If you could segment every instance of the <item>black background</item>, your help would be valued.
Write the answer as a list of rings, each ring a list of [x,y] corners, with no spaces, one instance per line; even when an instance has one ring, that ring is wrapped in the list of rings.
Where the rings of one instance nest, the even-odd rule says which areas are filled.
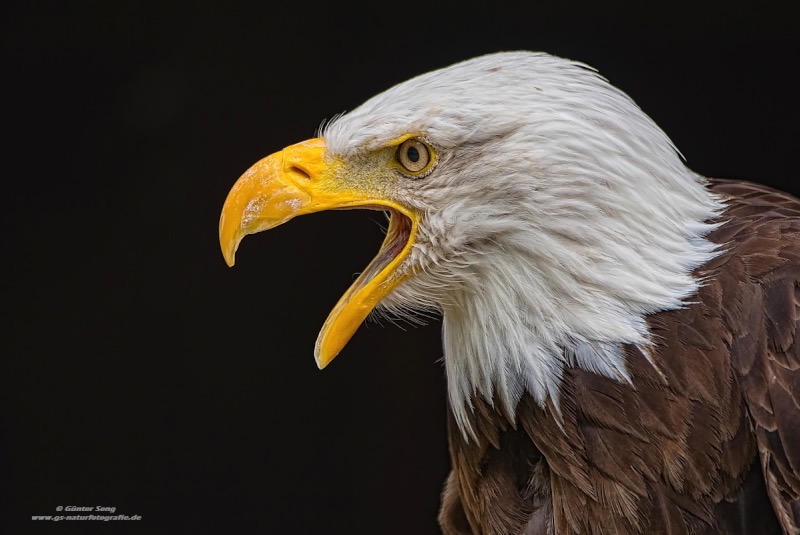
[[[215,533],[435,533],[440,489],[448,469],[445,427],[445,394],[438,324],[408,330],[367,324],[325,372],[318,371],[311,355],[316,334],[331,307],[380,246],[382,217],[370,212],[330,212],[301,218],[280,229],[245,239],[233,270],[224,265],[217,241],[218,214],[230,185],[253,161],[282,147],[313,136],[322,119],[353,108],[372,95],[411,76],[479,54],[510,49],[542,50],[587,62],[628,93],[666,130],[695,171],[714,176],[751,179],[798,193],[798,11],[796,2],[672,2],[660,8],[600,1],[585,5],[538,1],[511,8],[498,3],[440,5],[382,4],[380,9],[337,3],[156,3],[98,2],[19,2],[2,6],[2,238],[3,254],[0,463],[0,532]],[[34,524],[30,516],[55,514],[58,506],[115,506],[118,513],[143,516],[139,522]]]

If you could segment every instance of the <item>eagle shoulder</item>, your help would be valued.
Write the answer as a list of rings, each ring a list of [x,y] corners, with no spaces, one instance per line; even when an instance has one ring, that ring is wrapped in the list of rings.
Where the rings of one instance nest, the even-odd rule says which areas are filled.
[[[566,368],[558,408],[549,403],[543,407],[524,395],[511,422],[492,401],[474,396],[471,426],[477,431],[474,440],[467,440],[450,417],[450,452],[453,468],[444,490],[440,521],[445,534],[633,533],[797,533],[800,516],[800,365],[797,322],[800,317],[800,201],[786,194],[746,182],[710,180],[710,190],[724,198],[728,207],[719,226],[708,238],[724,247],[724,252],[695,272],[705,282],[684,308],[654,314],[647,318],[655,344],[651,347],[626,346],[626,364],[632,377],[629,385],[576,368]]]
[[[727,267],[709,266],[720,271],[719,286],[727,301],[725,322],[730,332],[729,346],[731,363],[741,387],[757,442],[760,464],[770,500],[783,530],[791,534],[800,533],[800,327],[800,200],[785,193],[760,185],[745,182],[714,180],[711,190],[725,196],[729,207],[725,215],[731,220],[711,237],[730,244],[731,253],[720,259]]]

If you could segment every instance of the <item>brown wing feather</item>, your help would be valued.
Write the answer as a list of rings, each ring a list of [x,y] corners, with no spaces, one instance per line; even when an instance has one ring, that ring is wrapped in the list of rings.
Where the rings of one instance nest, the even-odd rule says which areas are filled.
[[[728,215],[739,220],[740,224],[729,238],[738,244],[738,256],[730,261],[740,263],[743,278],[728,277],[725,281],[729,290],[739,296],[738,318],[732,317],[728,324],[732,333],[731,362],[737,373],[749,411],[757,440],[760,462],[769,497],[783,530],[790,534],[800,533],[800,345],[798,324],[800,313],[800,201],[788,195],[763,186],[743,182],[715,181],[713,191],[729,196]]]
[[[627,362],[633,385],[627,385],[580,370],[566,369],[558,413],[523,396],[512,423],[487,400],[475,398],[472,422],[478,440],[466,440],[450,418],[450,452],[453,468],[445,488],[439,521],[445,534],[632,533],[797,533],[800,489],[800,378],[798,353],[800,306],[800,201],[788,195],[750,183],[714,180],[709,186],[729,201],[724,223],[710,238],[727,246],[727,251],[698,271],[707,281],[689,307],[654,315],[648,319],[657,344],[650,356],[637,347],[627,347]]]

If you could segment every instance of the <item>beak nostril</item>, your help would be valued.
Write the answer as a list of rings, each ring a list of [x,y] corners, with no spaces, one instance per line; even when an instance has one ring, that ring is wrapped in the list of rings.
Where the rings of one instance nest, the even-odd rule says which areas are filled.
[[[310,173],[301,167],[299,167],[295,165],[291,165],[288,170],[289,172],[300,175],[303,179],[308,180],[312,179]]]

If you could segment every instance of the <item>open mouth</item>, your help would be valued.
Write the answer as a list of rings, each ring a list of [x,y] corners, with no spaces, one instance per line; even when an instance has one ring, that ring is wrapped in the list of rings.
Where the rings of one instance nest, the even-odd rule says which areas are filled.
[[[394,208],[383,206],[367,206],[362,208],[380,210],[386,212],[389,218],[389,224],[385,238],[378,253],[359,276],[348,291],[348,294],[357,292],[373,280],[384,270],[394,272],[402,261],[407,255],[413,228],[413,224],[410,218]]]
[[[340,352],[372,310],[387,296],[413,274],[413,270],[403,263],[413,247],[422,214],[415,209],[385,197],[383,190],[370,182],[353,184],[339,178],[343,167],[339,160],[326,158],[327,150],[324,139],[314,139],[291,146],[258,161],[243,174],[230,190],[224,204],[220,218],[219,234],[222,253],[229,266],[234,265],[236,249],[246,235],[277,227],[297,216],[332,209],[367,209],[384,211],[390,216],[386,236],[378,253],[336,304],[323,325],[316,343],[314,353],[318,366],[323,369]]]
[[[389,213],[389,224],[383,244],[377,255],[340,299],[329,315],[321,330],[315,346],[315,357],[319,367],[323,368],[338,354],[360,325],[382,300],[411,275],[410,271],[398,269],[412,249],[419,219],[413,212],[406,213],[401,207],[387,203],[376,206],[372,203],[358,206],[358,208],[379,209]]]

